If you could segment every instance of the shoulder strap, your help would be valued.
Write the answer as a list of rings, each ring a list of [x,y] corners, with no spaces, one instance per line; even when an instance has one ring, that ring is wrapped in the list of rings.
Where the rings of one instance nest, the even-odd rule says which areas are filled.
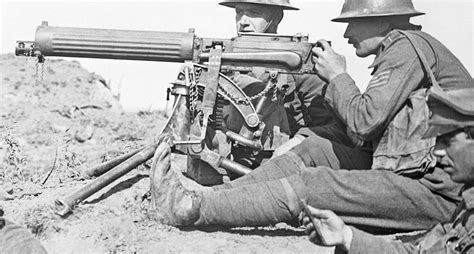
[[[398,30],[401,34],[405,35],[413,47],[423,65],[425,70],[429,76],[430,79],[433,86],[439,89],[441,89],[429,65],[425,55],[424,54],[421,50],[417,43],[416,38],[415,40],[414,35],[409,33],[405,31]]]

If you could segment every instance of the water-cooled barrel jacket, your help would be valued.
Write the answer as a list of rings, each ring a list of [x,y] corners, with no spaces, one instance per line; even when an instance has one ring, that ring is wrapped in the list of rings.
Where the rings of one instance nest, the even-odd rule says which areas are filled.
[[[354,253],[375,254],[384,253],[388,254],[393,253],[424,253],[428,254],[441,253],[474,253],[474,187],[465,189],[462,193],[463,201],[454,215],[454,219],[447,223],[442,224],[438,224],[433,228],[424,236],[413,243],[390,242],[382,238],[371,235],[357,229],[353,228],[353,237],[349,253]]]
[[[429,169],[434,167],[436,162],[432,152],[435,142],[435,138],[427,139],[421,139],[428,126],[429,111],[426,101],[426,89],[431,83],[427,74],[423,69],[422,64],[409,40],[397,30],[393,30],[384,39],[372,65],[373,69],[372,77],[364,93],[360,92],[353,79],[347,74],[340,74],[329,82],[325,96],[326,100],[345,124],[347,128],[361,140],[371,142],[374,150],[372,168],[390,170],[400,174],[410,176],[423,174]],[[440,86],[444,89],[472,86],[472,78],[469,73],[456,57],[443,45],[424,31],[405,31],[415,35],[417,43],[421,48]]]

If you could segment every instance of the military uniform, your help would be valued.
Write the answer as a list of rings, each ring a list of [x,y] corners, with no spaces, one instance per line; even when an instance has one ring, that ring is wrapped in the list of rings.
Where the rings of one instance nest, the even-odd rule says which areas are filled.
[[[451,181],[448,175],[435,166],[436,162],[431,153],[435,139],[421,139],[427,128],[428,110],[425,100],[425,87],[429,87],[429,80],[425,74],[421,63],[409,41],[395,29],[387,35],[373,65],[375,71],[366,91],[363,95],[348,74],[342,74],[333,79],[327,88],[325,98],[350,131],[360,139],[373,145],[374,157],[370,170],[336,170],[341,169],[363,169],[362,165],[352,165],[364,159],[343,144],[318,136],[308,138],[288,153],[271,160],[250,174],[224,185],[215,187],[216,191],[203,194],[200,223],[205,224],[241,225],[263,225],[291,219],[301,211],[297,199],[307,198],[310,205],[323,209],[330,209],[340,215],[347,223],[385,232],[426,229],[440,222],[447,221],[460,200],[458,194],[461,186]],[[438,41],[429,35],[420,31],[411,31],[416,37],[442,89],[449,89],[472,86],[472,77],[454,55]]]
[[[0,217],[0,253],[17,254],[46,254],[46,251],[39,241],[35,239],[31,232],[26,229]]]
[[[455,214],[454,219],[448,223],[438,224],[423,237],[415,243],[389,242],[382,238],[376,237],[354,228],[352,228],[353,236],[349,253],[439,253],[474,253],[474,187],[470,187],[462,192],[463,201],[460,206],[459,212]]]
[[[287,114],[291,135],[292,137],[303,127],[309,127],[322,126],[334,123],[337,119],[333,111],[329,106],[324,99],[324,88],[327,83],[323,81],[316,75],[312,75],[306,74],[304,75],[298,75],[290,76],[288,83],[288,88],[284,100],[284,104]]]

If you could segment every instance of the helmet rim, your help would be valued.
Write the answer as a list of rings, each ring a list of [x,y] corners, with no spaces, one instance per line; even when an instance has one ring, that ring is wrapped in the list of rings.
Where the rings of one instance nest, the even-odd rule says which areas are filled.
[[[346,23],[351,21],[352,20],[360,18],[384,17],[397,16],[402,16],[413,17],[423,15],[425,15],[425,13],[416,11],[415,12],[405,13],[375,13],[369,14],[349,15],[341,15],[337,17],[332,19],[331,21],[336,22]]]
[[[235,5],[238,3],[248,3],[265,5],[281,7],[284,10],[299,10],[299,8],[293,6],[287,1],[284,3],[274,3],[273,1],[263,0],[232,0],[230,1],[224,1],[219,3],[219,5],[226,6],[226,7],[235,8]]]
[[[379,17],[400,16],[411,17],[415,16],[424,15],[425,13],[417,11],[414,7],[412,0],[345,0],[340,15],[332,20],[334,22],[347,22],[353,19],[360,18]]]

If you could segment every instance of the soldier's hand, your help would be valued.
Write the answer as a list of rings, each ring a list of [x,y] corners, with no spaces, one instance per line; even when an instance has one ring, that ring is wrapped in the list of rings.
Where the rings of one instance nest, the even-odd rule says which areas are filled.
[[[313,219],[312,221],[307,214],[303,219],[303,224],[305,227],[305,231],[308,235],[310,241],[318,245],[325,246],[338,246],[342,247],[347,250],[349,250],[352,239],[352,230],[344,223],[342,219],[333,212],[329,210],[322,210],[314,208],[315,207],[308,206],[309,211]]]
[[[346,60],[344,56],[334,52],[330,45],[328,41],[324,40],[320,40],[317,42],[317,46],[312,49],[315,72],[325,81],[330,82],[334,78],[339,75],[346,72]]]

